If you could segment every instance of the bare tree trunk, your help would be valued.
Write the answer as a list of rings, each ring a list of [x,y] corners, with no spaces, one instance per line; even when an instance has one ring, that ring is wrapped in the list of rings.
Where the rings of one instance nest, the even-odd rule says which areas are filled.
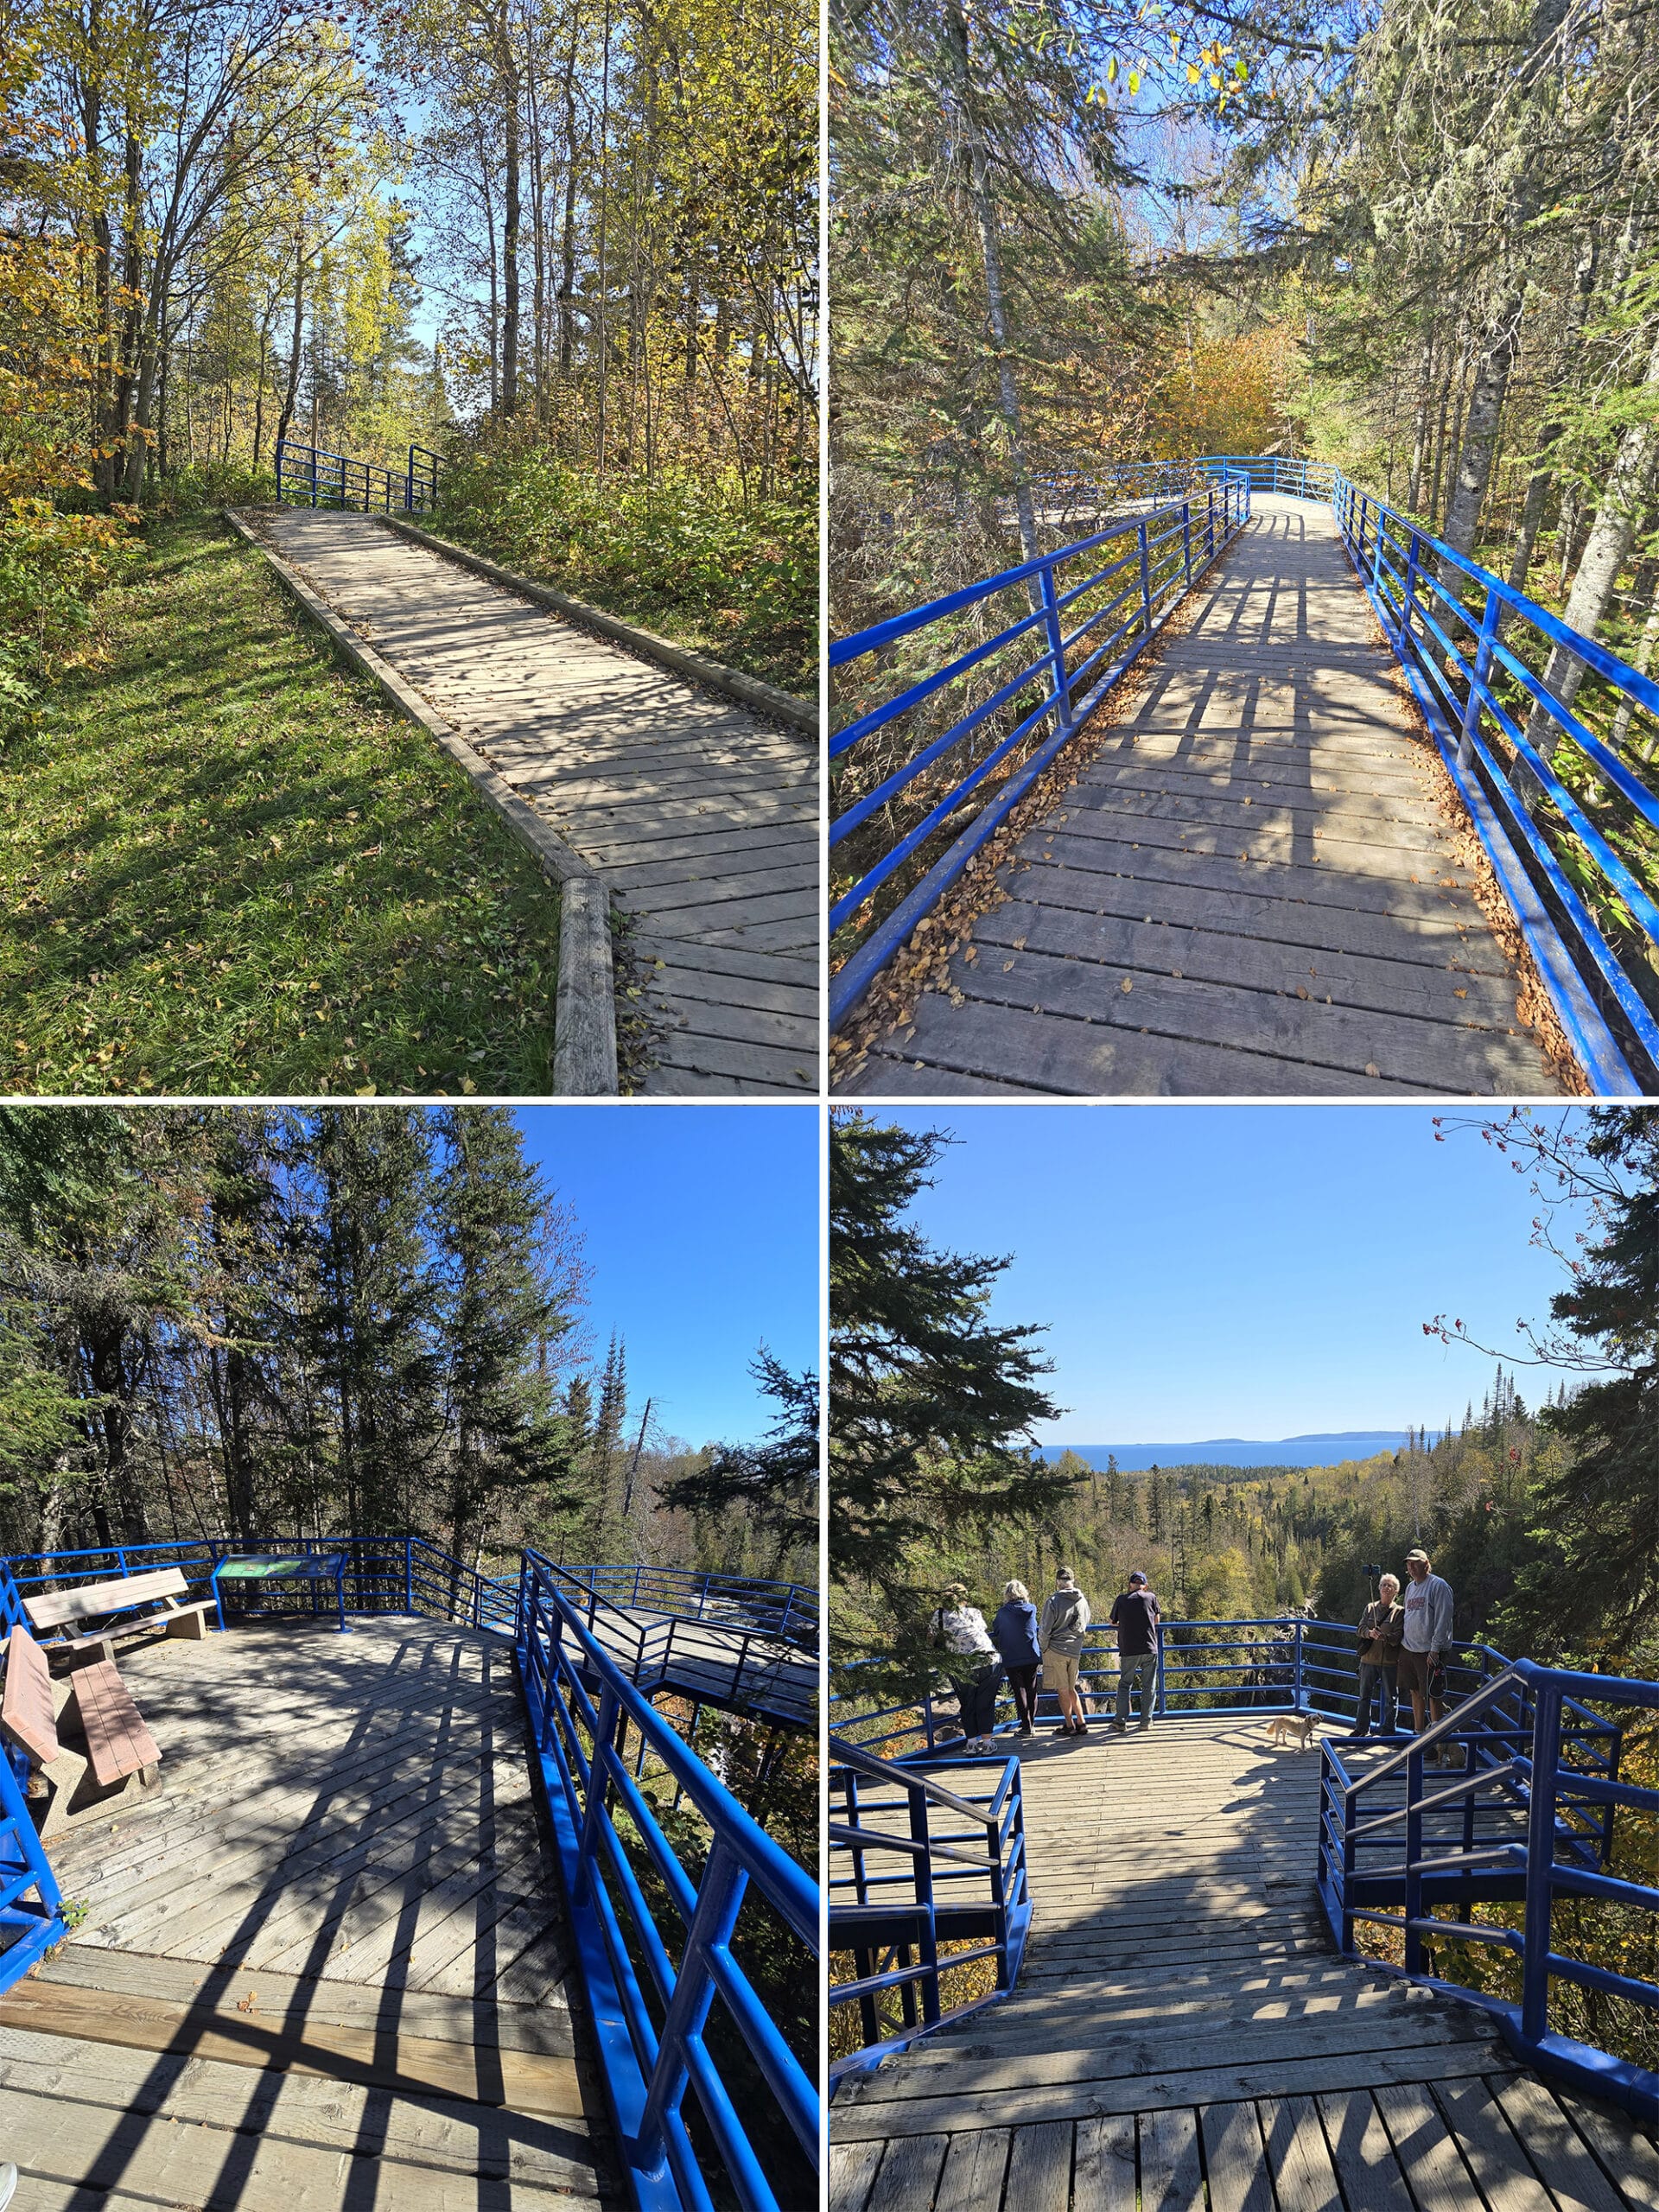
[[[521,127],[518,74],[511,49],[510,30],[505,1],[498,18],[498,66],[504,92],[504,197],[502,237],[503,302],[500,412],[510,419],[518,409],[520,303],[519,263],[521,218]]]
[[[305,260],[300,239],[296,237],[290,349],[285,389],[276,431],[273,450],[273,467],[276,464],[276,451],[287,438],[296,409],[302,353],[305,283]]]
[[[1611,471],[1573,579],[1562,619],[1567,627],[1592,639],[1606,609],[1620,570],[1632,546],[1659,446],[1659,425],[1649,418],[1631,423],[1620,436]],[[1559,644],[1553,650],[1543,677],[1546,685],[1564,705],[1571,706],[1584,677],[1585,663]],[[1553,754],[1560,736],[1559,728],[1541,704],[1535,702],[1527,726],[1527,735],[1547,758]],[[1643,381],[1645,392],[1659,392],[1659,337],[1656,337]]]

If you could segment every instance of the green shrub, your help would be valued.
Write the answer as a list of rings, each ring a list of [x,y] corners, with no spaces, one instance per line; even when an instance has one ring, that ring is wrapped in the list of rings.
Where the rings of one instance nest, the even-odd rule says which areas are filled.
[[[66,669],[97,661],[100,650],[93,604],[98,592],[128,569],[138,551],[136,511],[122,507],[107,515],[61,513],[46,498],[16,496],[0,505],[0,732],[33,703],[41,686]]]
[[[442,474],[439,527],[505,563],[615,611],[673,627],[683,639],[789,689],[811,689],[817,582],[817,521],[815,487],[805,480],[795,496],[745,499],[734,472],[711,478],[686,470],[594,476],[542,448],[519,447],[493,451],[462,448]]]

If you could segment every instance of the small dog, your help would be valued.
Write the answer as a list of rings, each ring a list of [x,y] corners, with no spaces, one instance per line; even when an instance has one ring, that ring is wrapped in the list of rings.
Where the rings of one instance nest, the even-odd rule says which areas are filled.
[[[1289,1734],[1300,1736],[1299,1750],[1306,1750],[1313,1739],[1317,1717],[1312,1714],[1282,1713],[1274,1716],[1268,1725],[1270,1733],[1275,1745],[1282,1745]]]

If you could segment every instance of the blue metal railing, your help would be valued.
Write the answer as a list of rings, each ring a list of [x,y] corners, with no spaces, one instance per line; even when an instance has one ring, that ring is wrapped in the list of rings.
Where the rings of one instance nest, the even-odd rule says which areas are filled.
[[[1308,1712],[1332,1719],[1355,1720],[1357,1712],[1357,1639],[1353,1625],[1313,1618],[1282,1615],[1254,1618],[1165,1619],[1158,1656],[1154,1711],[1158,1719],[1211,1718],[1230,1713]],[[892,1758],[931,1754],[957,1731],[954,1711],[930,1690],[901,1703],[866,1705],[843,1690],[830,1694],[830,1724],[834,1738]],[[1079,1667],[1079,1688],[1096,1714],[1113,1705],[1120,1667],[1112,1630],[1098,1624],[1089,1630]],[[1449,1703],[1471,1698],[1513,1662],[1485,1643],[1459,1646],[1444,1669],[1444,1695]],[[1004,1686],[999,1691],[995,1733],[1009,1733],[1017,1725],[1012,1695]],[[1581,1732],[1616,1744],[1619,1732],[1587,1713],[1578,1716]],[[1039,1714],[1057,1718],[1058,1707],[1052,1692],[1039,1692]]]
[[[776,2212],[779,2201],[752,2139],[760,2134],[745,2084],[743,2112],[735,2107],[709,2044],[709,2012],[716,1998],[807,2160],[817,2167],[819,2108],[814,2087],[732,1954],[733,1936],[751,1883],[792,1936],[817,1954],[818,1889],[719,1782],[588,1630],[579,1600],[594,1593],[537,1553],[524,1552],[515,1583],[481,1573],[419,1536],[390,1539],[200,1539],[14,1556],[0,1562],[0,1616],[7,1626],[23,1618],[23,1599],[43,1591],[177,1566],[191,1589],[206,1591],[219,1561],[243,1551],[348,1552],[347,1611],[366,1614],[417,1613],[512,1638],[536,1756],[531,1764],[554,1829],[580,1962],[603,2059],[606,2087],[635,2200],[644,2212],[714,2212],[683,2108],[690,2089],[742,2212]],[[66,1934],[57,1888],[10,1763],[0,1762],[0,1936],[20,1930],[0,1955],[0,1993]],[[679,1577],[629,1565],[594,1571],[648,1599],[653,1589],[701,1605],[702,1622],[719,1621],[724,1580],[733,1610],[753,1603],[804,1630],[810,1593],[745,1578]],[[694,1878],[639,1784],[647,1756],[671,1777],[680,1837],[688,1800],[709,1831],[708,1855]],[[264,1587],[258,1593],[262,1612],[308,1610],[310,1594]],[[766,1635],[799,1668],[801,1653],[772,1627]]]
[[[1630,765],[1631,719],[1639,713],[1648,754],[1659,731],[1659,684],[1340,474],[1332,500],[1344,544],[1522,929],[1575,1052],[1601,1095],[1642,1095],[1659,1088],[1659,1020],[1654,1013],[1651,969],[1659,963],[1659,906],[1644,878],[1659,854],[1659,798]],[[1626,743],[1617,750],[1548,677],[1557,652],[1567,654],[1605,687],[1601,706],[1611,728],[1624,715]],[[1630,956],[1650,973],[1645,994],[1630,971]],[[1609,940],[1609,930],[1625,939],[1624,956]]]
[[[832,932],[851,921],[893,876],[949,828],[965,803],[1029,740],[1039,741],[891,912],[874,923],[831,981],[831,1027],[842,1023],[887,961],[999,828],[1068,740],[1162,628],[1170,613],[1249,518],[1249,485],[1243,474],[1218,463],[1200,486],[1070,544],[831,644],[832,670],[869,659],[903,677],[899,690],[864,709],[830,740],[830,759],[844,762],[837,781],[853,794],[830,826],[832,849],[874,822],[903,793],[925,810],[890,842],[870,830],[855,879],[831,906]],[[880,734],[1001,656],[990,691],[976,697],[906,759],[893,760],[892,735],[873,747]],[[1030,601],[1030,612],[960,650],[963,618],[1003,593],[1018,590]],[[944,663],[919,667],[893,651],[905,640],[941,624],[946,642]],[[970,741],[981,733],[990,745],[976,760]]]
[[[27,1807],[26,1795],[29,1770],[28,1755],[9,1744],[0,1747],[0,1993],[10,1988],[67,1935],[60,1891]]]
[[[829,2007],[855,2006],[861,2037],[859,2048],[831,2063],[830,2081],[870,2069],[918,2037],[954,2024],[1008,1993],[1018,1978],[1033,1912],[1026,1864],[1020,1766],[1015,1757],[881,1759],[839,1737],[832,1737],[829,1792],[829,1942],[831,1951],[852,1955],[855,1976],[829,1986]],[[956,1970],[995,1961],[995,1990],[944,2010],[941,1982]],[[897,1996],[901,2019],[893,2033],[881,2016],[882,1999]]]
[[[805,1605],[791,1610],[791,1585],[759,1586],[739,1578],[683,1575],[645,1567],[596,1567],[556,1563],[549,1567],[563,1596],[637,1686],[646,1690],[673,1689],[695,1701],[750,1710],[789,1726],[809,1727],[817,1718],[816,1614],[809,1626]],[[793,1618],[798,1634],[785,1636],[777,1625],[757,1624],[757,1611],[762,1623]],[[755,1591],[762,1586],[785,1594],[756,1601]]]
[[[772,1635],[816,1654],[818,1648],[820,1612],[819,1592],[806,1586],[778,1580],[664,1568],[639,1563],[575,1564],[560,1561],[562,1571],[614,1605],[681,1618],[716,1621]]]
[[[832,928],[853,920],[891,876],[949,827],[956,840],[891,913],[874,921],[831,982],[831,1023],[838,1027],[918,923],[929,912],[1151,633],[1149,612],[1131,650],[1082,701],[1069,701],[1057,672],[1082,631],[1059,638],[1055,573],[1116,535],[1161,533],[1164,580],[1184,595],[1172,572],[1165,513],[1190,511],[1198,487],[1242,486],[1245,521],[1252,493],[1268,492],[1329,502],[1343,540],[1533,955],[1569,1044],[1599,1095],[1647,1096],[1659,1089],[1659,906],[1651,882],[1659,847],[1659,798],[1643,773],[1659,746],[1659,684],[1327,464],[1274,456],[1209,455],[1044,479],[1039,493],[1066,509],[1089,499],[1178,493],[1176,503],[836,642],[832,667],[862,660],[1040,570],[1047,579],[1044,605],[995,638],[910,679],[831,739],[836,759],[885,731],[878,778],[831,824],[832,845],[858,832],[1040,674],[1047,692],[1040,706],[935,801],[933,777],[912,798],[928,810],[868,862],[832,910]],[[1048,647],[1033,665],[902,760],[892,761],[893,724],[1042,622]],[[1029,761],[963,829],[954,818],[990,772],[1052,714],[1058,725]],[[1592,677],[1593,709],[1565,695],[1564,670]],[[1099,654],[1069,671],[1071,689]]]
[[[1517,1661],[1455,1712],[1376,1765],[1355,1772],[1332,1743],[1323,1745],[1319,1885],[1325,1912],[1338,1946],[1357,1956],[1356,1923],[1391,1928],[1403,1943],[1403,1966],[1367,1959],[1382,1971],[1402,1974],[1492,2012],[1510,2047],[1529,2064],[1624,2107],[1647,2125],[1659,2119],[1659,2075],[1549,2028],[1551,1985],[1561,1981],[1659,2011],[1659,1985],[1554,1948],[1552,1909],[1557,1897],[1579,1897],[1650,1915],[1659,1914],[1659,1887],[1608,1873],[1617,1811],[1659,1815],[1659,1792],[1622,1780],[1618,1769],[1622,1736],[1592,1708],[1659,1710],[1659,1683],[1548,1668]],[[1520,2003],[1427,1972],[1426,1942],[1497,1945],[1519,1960]],[[1469,1918],[1473,1903],[1520,1903],[1519,1927]],[[1461,1773],[1427,1782],[1426,1762],[1450,1751]],[[1461,1918],[1436,1918],[1436,1903],[1462,1908]]]
[[[709,2043],[708,2016],[717,1998],[808,2160],[817,2168],[819,2105],[813,2082],[776,2027],[734,1955],[733,1939],[751,1883],[798,1942],[817,1955],[819,1896],[815,1883],[725,1791],[590,1634],[550,1560],[526,1550],[518,1589],[520,1670],[537,1751],[537,1775],[554,1831],[615,2127],[637,2202],[650,2211],[713,2207],[682,2108],[690,2090],[744,2212],[776,2212],[778,2200]],[[625,1745],[629,1723],[707,1822],[712,1840],[695,1881],[634,1777]],[[677,1916],[683,1936],[671,1948],[642,1883],[642,1872]],[[587,1685],[599,1684],[597,1707]]]
[[[345,511],[415,513],[430,512],[436,507],[440,456],[430,449],[410,444],[404,469],[401,472],[284,438],[276,446],[276,497],[283,503]]]

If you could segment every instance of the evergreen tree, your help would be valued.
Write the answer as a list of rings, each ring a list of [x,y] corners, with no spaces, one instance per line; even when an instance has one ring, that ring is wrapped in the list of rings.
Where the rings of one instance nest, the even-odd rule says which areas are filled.
[[[820,1453],[820,1395],[817,1377],[810,1372],[791,1375],[763,1345],[749,1371],[779,1408],[762,1442],[753,1445],[716,1445],[706,1460],[664,1488],[659,1494],[664,1505],[702,1519],[735,1522],[740,1533],[752,1528],[764,1541],[762,1573],[772,1578],[817,1581],[817,1494]]]
[[[353,1538],[394,1535],[425,1527],[436,1506],[431,1471],[441,1427],[435,1325],[440,1285],[423,1235],[433,1171],[427,1117],[415,1108],[322,1108],[316,1116],[309,1151],[315,1199],[312,1226],[319,1294],[310,1328],[321,1374],[334,1400],[340,1484],[346,1525]]]
[[[833,1580],[883,1592],[887,1618],[904,1635],[925,1616],[925,1595],[940,1573],[939,1538],[953,1545],[1051,1510],[1066,1487],[1027,1442],[1032,1427],[1058,1411],[1037,1379],[1049,1370],[1035,1344],[1035,1327],[993,1324],[987,1308],[1007,1260],[936,1250],[905,1217],[947,1141],[849,1114],[832,1116],[830,1140],[830,1563]]]
[[[435,1117],[440,1162],[432,1192],[432,1235],[442,1288],[436,1325],[448,1443],[447,1518],[449,1549],[464,1560],[484,1543],[505,1503],[534,1490],[556,1510],[574,1502],[570,1425],[556,1409],[545,1349],[573,1325],[550,1284],[543,1256],[550,1198],[536,1167],[524,1158],[521,1135],[509,1109],[452,1106]]]

